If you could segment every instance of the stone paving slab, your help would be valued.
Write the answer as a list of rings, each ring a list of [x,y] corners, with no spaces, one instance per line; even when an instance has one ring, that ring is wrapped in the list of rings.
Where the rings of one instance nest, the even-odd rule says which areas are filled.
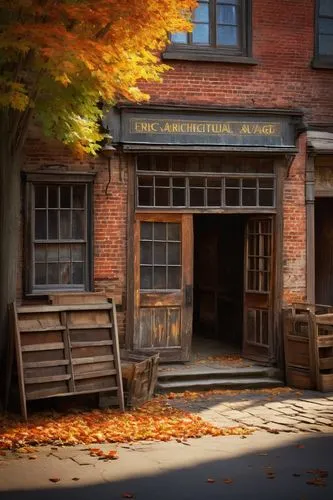
[[[284,432],[289,433],[310,432],[333,433],[333,398],[332,393],[327,394],[311,391],[292,391],[273,396],[256,392],[251,393],[239,391],[237,395],[219,394],[203,396],[196,400],[177,399],[169,401],[171,405],[199,415],[204,419],[220,427],[246,426],[265,430],[269,432]]]

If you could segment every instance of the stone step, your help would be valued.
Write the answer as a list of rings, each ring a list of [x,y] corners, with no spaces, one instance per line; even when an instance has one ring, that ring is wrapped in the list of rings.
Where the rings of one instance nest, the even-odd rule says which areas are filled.
[[[162,382],[180,380],[191,380],[205,378],[210,380],[213,379],[233,379],[249,377],[253,378],[266,377],[273,377],[277,375],[277,370],[271,367],[264,367],[256,366],[252,367],[228,368],[215,368],[204,366],[206,367],[200,367],[188,368],[184,367],[177,369],[160,369],[158,375],[158,380]]]
[[[182,380],[165,380],[161,381],[159,377],[156,388],[156,391],[160,393],[171,392],[196,391],[201,391],[217,389],[245,389],[270,388],[282,386],[284,385],[283,381],[276,378],[267,377],[227,378],[222,377],[210,379],[205,377],[206,378],[201,378]]]

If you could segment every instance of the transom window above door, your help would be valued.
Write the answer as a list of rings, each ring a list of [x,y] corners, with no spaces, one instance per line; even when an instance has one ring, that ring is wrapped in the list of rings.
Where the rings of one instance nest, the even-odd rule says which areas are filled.
[[[29,182],[27,188],[27,203],[29,208],[26,215],[27,225],[25,246],[27,250],[26,255],[26,280],[28,293],[45,293],[56,290],[90,290],[91,266],[90,260],[91,248],[90,212],[91,208],[91,183],[83,182],[74,183],[66,182]]]
[[[193,30],[191,33],[181,32],[171,34],[170,38],[171,44],[164,55],[165,58],[203,60],[202,58],[216,60],[229,57],[234,57],[236,62],[255,62],[253,61],[241,61],[237,59],[241,57],[246,58],[250,56],[251,16],[251,0],[199,0],[197,8],[194,10],[192,18],[193,26]]]

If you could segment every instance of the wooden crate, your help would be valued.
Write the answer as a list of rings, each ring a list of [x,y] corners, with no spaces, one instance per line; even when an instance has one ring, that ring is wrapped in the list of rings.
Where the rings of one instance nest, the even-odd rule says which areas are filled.
[[[319,391],[326,392],[333,391],[333,314],[324,314],[316,316],[315,346],[315,350],[317,370],[317,387]]]
[[[158,375],[159,353],[142,353],[123,351],[121,355],[122,374],[124,387],[125,400],[128,407],[133,408],[140,406],[153,397]]]
[[[11,307],[12,323],[14,327],[18,372],[20,388],[22,416],[27,420],[27,401],[45,398],[112,391],[119,406],[123,410],[124,404],[115,305],[109,302],[87,304],[30,306],[16,308],[14,303]]]

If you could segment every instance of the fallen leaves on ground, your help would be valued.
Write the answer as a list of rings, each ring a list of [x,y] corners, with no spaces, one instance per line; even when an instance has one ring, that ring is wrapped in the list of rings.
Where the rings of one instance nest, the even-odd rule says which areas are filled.
[[[22,422],[18,418],[7,416],[0,416],[0,449],[13,449],[25,453],[29,453],[35,450],[30,446],[45,445],[61,446],[66,445],[112,443],[120,443],[147,440],[167,441],[178,438],[183,440],[205,436],[248,435],[252,433],[253,429],[241,427],[219,428],[205,421],[197,415],[193,415],[182,410],[171,407],[165,399],[156,398],[136,410],[123,413],[117,410],[110,409],[75,412],[70,412],[66,414],[36,414],[31,417],[28,422]]]
[[[97,457],[101,459],[110,460],[117,460],[119,457],[117,451],[113,450],[107,451],[109,452],[104,452],[104,451],[98,448],[90,448],[90,456],[95,457]]]
[[[273,397],[278,396],[282,394],[295,393],[295,389],[284,387],[267,388],[259,389],[244,389],[240,390],[232,389],[220,389],[210,390],[203,392],[193,392],[189,391],[173,393],[173,392],[167,394],[163,397],[170,400],[177,399],[193,400],[202,399],[206,399],[210,397],[219,396],[239,396],[240,394],[243,396],[248,394],[259,395],[269,395]]]

